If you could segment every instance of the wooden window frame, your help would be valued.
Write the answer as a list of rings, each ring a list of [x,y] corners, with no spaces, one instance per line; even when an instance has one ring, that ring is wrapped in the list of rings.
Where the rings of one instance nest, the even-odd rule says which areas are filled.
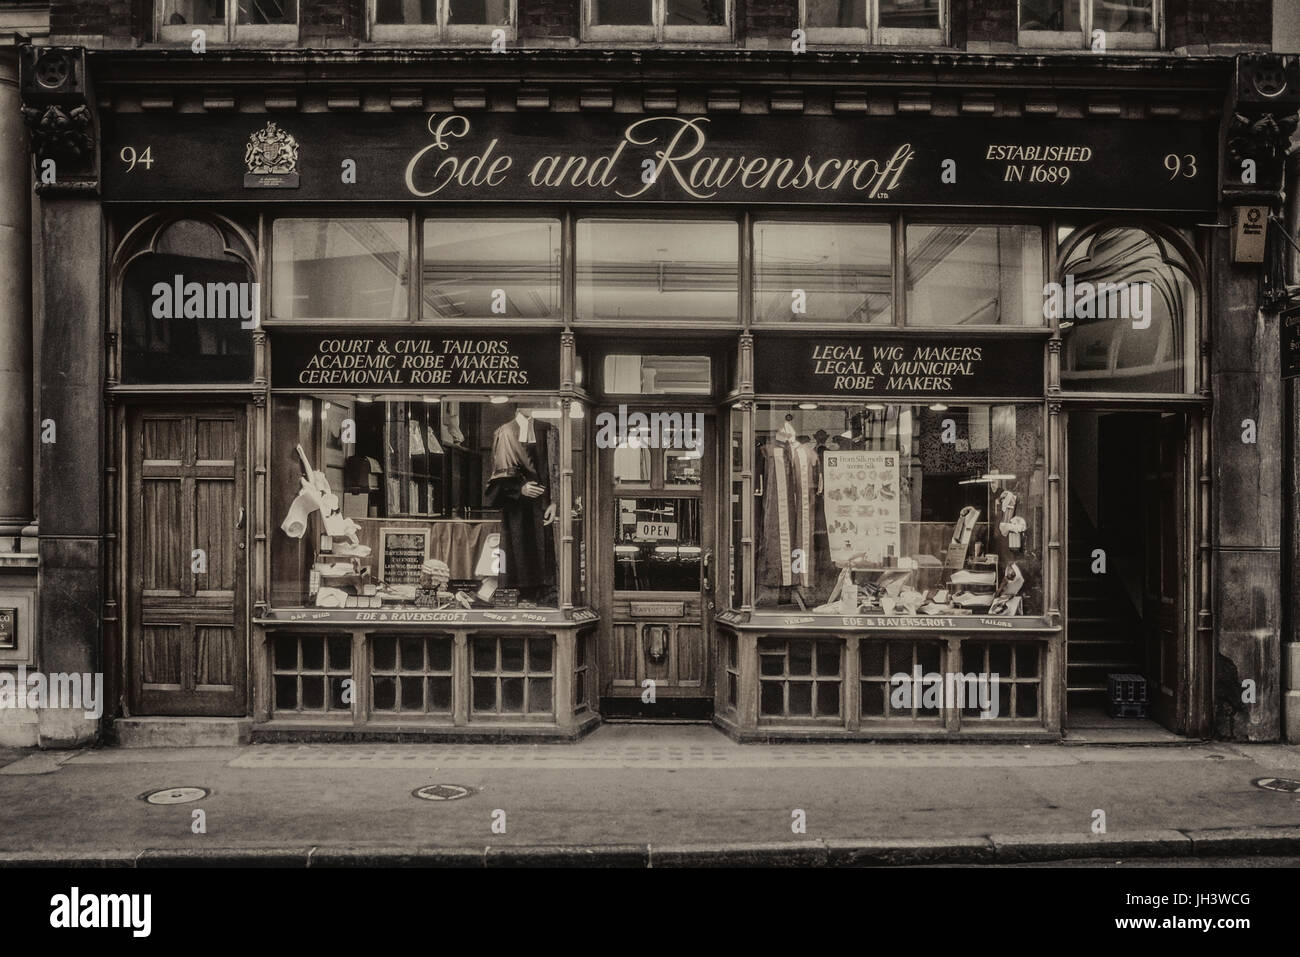
[[[154,0],[155,39],[159,42],[193,44],[193,30],[202,29],[206,34],[205,42],[216,45],[227,44],[268,44],[295,43],[298,39],[302,0],[295,0],[295,21],[291,24],[241,24],[237,22],[238,12],[238,0],[223,0],[226,19],[223,23],[171,25],[164,21],[164,0]]]
[[[757,680],[759,724],[792,724],[844,726],[846,718],[845,704],[848,678],[845,657],[845,643],[837,636],[815,635],[763,635],[759,637],[756,653],[758,668]],[[762,675],[763,644],[764,640],[784,642],[782,675]],[[806,675],[796,675],[789,672],[790,649],[793,642],[805,642],[811,646],[810,653],[811,671]],[[811,688],[811,714],[791,714],[789,689],[792,684],[808,684]],[[839,688],[837,713],[820,714],[818,706],[819,685],[835,683]],[[837,645],[838,665],[836,674],[822,674],[818,668],[818,646],[824,643]],[[781,685],[783,705],[781,714],[764,714],[762,706],[762,693],[765,685]]]
[[[856,0],[867,5],[866,28],[840,27],[807,27],[806,0],[799,0],[798,21],[804,31],[806,42],[813,44],[873,46],[946,46],[950,45],[949,32],[951,0],[939,0],[939,26],[935,28],[889,28],[880,26],[879,0]]]
[[[468,662],[468,719],[470,723],[498,721],[529,721],[555,723],[557,719],[557,696],[559,672],[557,665],[560,653],[558,636],[553,633],[509,633],[495,632],[469,635]],[[501,664],[501,642],[508,639],[519,639],[524,642],[523,669],[518,671],[505,671]],[[520,711],[503,709],[502,680],[516,678],[523,680],[523,705]],[[551,705],[548,711],[530,711],[533,681],[547,679],[551,684]],[[474,682],[479,679],[491,679],[495,686],[495,698],[492,709],[477,708],[474,698]],[[532,641],[550,642],[551,663],[548,671],[533,671],[530,662]],[[475,662],[475,644],[480,641],[493,641],[494,663],[491,669],[481,670]]]
[[[366,18],[367,40],[374,42],[396,42],[420,44],[444,42],[463,42],[477,45],[493,43],[493,31],[504,30],[504,42],[511,43],[517,39],[518,0],[508,0],[507,22],[498,24],[450,24],[450,0],[437,0],[437,13],[436,22],[431,24],[382,24],[377,22],[377,0],[366,0]]]
[[[633,43],[729,43],[735,40],[735,0],[724,0],[725,23],[721,25],[697,26],[667,25],[667,0],[651,0],[651,24],[611,25],[594,23],[596,0],[582,0],[582,41],[611,41]]]
[[[1071,31],[1025,30],[1020,27],[1021,0],[1017,4],[1017,27],[1018,45],[1025,49],[1090,50],[1093,25],[1093,6],[1100,0],[1081,0],[1081,31]],[[1106,50],[1097,52],[1109,52],[1117,50],[1163,50],[1165,41],[1164,30],[1163,0],[1152,0],[1153,29],[1149,32],[1135,33],[1115,31],[1106,33]]]
[[[370,687],[370,714],[372,718],[431,716],[451,719],[455,710],[456,683],[455,664],[455,638],[449,633],[411,634],[377,634],[368,635],[368,646]],[[435,678],[449,681],[450,691],[447,708],[435,711],[430,705],[428,681]],[[401,656],[401,642],[408,639],[418,640],[421,644],[421,667],[417,669],[403,668]],[[401,686],[404,681],[420,681],[422,688],[422,707],[418,709],[407,709],[402,706]],[[394,682],[394,708],[381,708],[376,705],[375,681],[381,678],[391,678]],[[395,642],[393,667],[381,669],[375,664],[375,642],[390,638]],[[433,668],[430,664],[429,642],[442,639],[448,643],[448,664],[445,670]]]
[[[947,644],[941,640],[926,640],[903,635],[880,638],[864,638],[859,642],[857,679],[863,688],[870,685],[883,686],[883,714],[868,714],[864,708],[865,695],[860,690],[858,703],[859,723],[864,724],[883,723],[893,725],[903,724],[943,729],[947,704],[943,700],[933,714],[923,713],[921,701],[913,700],[907,709],[895,711],[890,700],[894,688],[892,676],[903,671],[891,658],[891,646],[910,646],[909,663],[905,673],[911,678],[915,667],[920,664],[919,656],[922,646],[933,646],[938,656],[938,674],[945,676],[949,669],[947,664],[948,650]],[[862,659],[869,644],[883,645],[884,675],[869,673],[863,667]]]

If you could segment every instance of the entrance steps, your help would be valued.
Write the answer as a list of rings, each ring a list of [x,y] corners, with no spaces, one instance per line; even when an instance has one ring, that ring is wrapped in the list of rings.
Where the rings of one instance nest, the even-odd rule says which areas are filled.
[[[249,743],[253,723],[251,718],[209,717],[132,717],[118,719],[113,723],[112,734],[117,745],[124,748],[172,747],[230,747]]]

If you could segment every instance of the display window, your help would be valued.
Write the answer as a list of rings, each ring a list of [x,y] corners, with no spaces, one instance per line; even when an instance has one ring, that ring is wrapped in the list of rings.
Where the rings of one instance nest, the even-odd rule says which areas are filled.
[[[1043,411],[1039,403],[969,405],[768,401],[755,403],[753,441],[754,606],[757,611],[840,616],[966,616],[1030,617],[1042,615],[1044,491]],[[733,436],[743,435],[742,412],[735,413]],[[733,468],[741,456],[733,449]]]
[[[559,511],[563,451],[560,401],[550,398],[322,394],[276,396],[272,414],[273,605],[338,609],[430,609],[557,608],[557,557],[564,546]],[[580,472],[569,510],[581,525],[583,477]],[[583,456],[580,442],[568,451],[571,462]],[[581,544],[573,544],[578,567],[582,568]]]

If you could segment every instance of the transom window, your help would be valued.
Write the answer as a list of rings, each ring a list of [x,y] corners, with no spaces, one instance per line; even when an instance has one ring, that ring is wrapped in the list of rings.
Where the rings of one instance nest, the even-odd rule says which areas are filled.
[[[1034,47],[1084,47],[1100,53],[1110,49],[1153,48],[1157,46],[1161,0],[1020,0],[1019,25],[1020,45]]]
[[[1164,238],[1136,227],[1100,227],[1070,238],[1062,254],[1061,274],[1055,287],[1063,343],[1061,379],[1064,390],[1090,392],[1179,394],[1193,391],[1198,294],[1187,260]]]
[[[589,39],[658,40],[729,40],[731,36],[731,0],[585,0],[586,34]]]
[[[891,44],[937,44],[943,42],[943,31],[946,26],[947,4],[944,0],[800,0],[801,22],[809,42],[841,42]]]
[[[204,42],[269,41],[294,40],[297,34],[298,0],[161,0],[156,6],[157,26],[156,35],[160,41],[196,42],[194,31],[202,29]]]
[[[1036,327],[1044,326],[1044,235],[1040,224],[822,220],[764,215],[751,224],[752,257],[742,255],[743,228],[734,218],[596,216],[576,218],[572,252],[562,244],[563,216],[474,217],[441,213],[425,217],[284,217],[274,221],[271,232],[271,321],[359,320],[413,322],[575,323],[614,325],[657,323],[740,325],[743,312],[751,311],[754,325]],[[684,386],[676,381],[686,370],[677,359],[657,358],[665,374],[651,383],[647,366],[629,394],[651,394],[665,388],[702,393],[705,383]],[[574,283],[573,314],[567,317],[561,292],[567,275]],[[752,297],[742,304],[742,267],[752,276]]]

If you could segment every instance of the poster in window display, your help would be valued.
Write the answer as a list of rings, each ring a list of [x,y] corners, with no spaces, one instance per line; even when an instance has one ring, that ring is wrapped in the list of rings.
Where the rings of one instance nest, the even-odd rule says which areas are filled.
[[[429,557],[429,531],[421,529],[393,528],[382,528],[380,534],[380,557],[381,579],[389,585],[414,585],[419,583],[422,563]]]
[[[882,566],[899,555],[900,537],[899,476],[899,453],[887,451],[827,451],[824,458],[824,501],[831,558],[836,566],[857,565]]]

